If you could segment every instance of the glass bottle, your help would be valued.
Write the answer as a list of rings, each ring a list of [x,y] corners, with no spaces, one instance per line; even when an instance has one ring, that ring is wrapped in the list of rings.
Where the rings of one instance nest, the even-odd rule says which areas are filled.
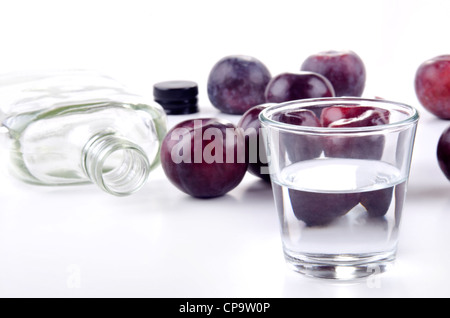
[[[0,122],[9,155],[10,169],[17,177],[29,183],[48,185],[63,185],[93,182],[106,192],[116,195],[128,195],[140,189],[144,184],[149,174],[159,163],[159,154],[161,142],[166,132],[166,118],[164,110],[158,105],[149,103],[140,96],[131,93],[123,86],[111,78],[93,72],[81,70],[82,71],[64,71],[41,74],[23,74],[0,76]]]

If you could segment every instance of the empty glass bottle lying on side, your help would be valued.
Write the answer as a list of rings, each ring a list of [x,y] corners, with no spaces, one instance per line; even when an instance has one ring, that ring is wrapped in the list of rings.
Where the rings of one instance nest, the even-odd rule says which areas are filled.
[[[10,158],[10,170],[19,178],[30,183],[46,185],[63,185],[93,182],[106,192],[116,195],[128,195],[140,189],[145,183],[149,174],[159,163],[160,144],[166,132],[166,116],[161,106],[149,103],[142,97],[131,93],[123,86],[111,78],[89,71],[61,71],[42,74],[17,74],[0,76],[0,119],[2,132]]]

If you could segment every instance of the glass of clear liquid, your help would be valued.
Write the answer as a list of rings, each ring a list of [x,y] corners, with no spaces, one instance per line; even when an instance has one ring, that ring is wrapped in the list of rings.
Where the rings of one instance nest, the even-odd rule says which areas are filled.
[[[404,104],[378,99],[346,98],[323,98],[302,100],[283,103],[269,107],[261,112],[260,117],[269,166],[270,175],[279,221],[285,259],[293,269],[308,276],[335,279],[356,279],[385,271],[395,260],[402,212],[409,174],[416,128],[419,117],[415,108]]]

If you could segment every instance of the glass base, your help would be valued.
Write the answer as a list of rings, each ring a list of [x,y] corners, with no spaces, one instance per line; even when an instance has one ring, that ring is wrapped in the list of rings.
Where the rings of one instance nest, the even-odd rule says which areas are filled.
[[[285,258],[289,266],[294,270],[310,277],[341,280],[352,280],[360,278],[364,278],[372,275],[385,272],[393,263],[395,259],[395,255],[396,251],[391,251],[382,253],[362,254],[297,254],[293,255],[285,251]]]

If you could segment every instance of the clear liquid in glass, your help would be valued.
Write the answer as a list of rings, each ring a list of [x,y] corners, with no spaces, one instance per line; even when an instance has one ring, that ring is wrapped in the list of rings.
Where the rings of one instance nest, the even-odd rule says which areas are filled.
[[[301,267],[302,272],[306,263],[311,262],[318,264],[322,261],[339,265],[352,264],[356,260],[361,262],[393,258],[396,250],[401,213],[405,195],[406,182],[398,168],[381,161],[356,159],[320,158],[296,163],[286,167],[278,175],[278,179],[273,179],[273,189],[280,220],[282,237],[286,258],[292,263]]]

